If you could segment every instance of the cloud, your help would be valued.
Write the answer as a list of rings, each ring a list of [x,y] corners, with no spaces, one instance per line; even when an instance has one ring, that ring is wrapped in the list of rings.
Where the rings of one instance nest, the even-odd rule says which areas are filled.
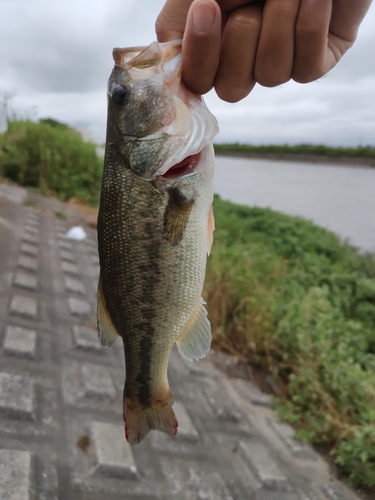
[[[111,53],[114,46],[146,45],[155,39],[154,22],[163,5],[164,0],[142,0],[142,6],[138,0],[67,0],[60,2],[41,0],[3,0],[0,21],[0,91],[14,91],[13,107],[22,115],[50,116],[73,125],[77,123],[87,124],[97,141],[104,142],[106,118],[106,83],[113,65]],[[375,59],[372,54],[375,43],[375,8],[372,7],[361,27],[358,40],[333,71],[319,81],[301,86],[291,82],[272,90],[257,86],[248,98],[236,104],[223,103],[212,91],[206,98],[209,107],[219,120],[221,132],[217,140],[257,143],[276,143],[319,142],[334,144],[375,144],[375,95]]]

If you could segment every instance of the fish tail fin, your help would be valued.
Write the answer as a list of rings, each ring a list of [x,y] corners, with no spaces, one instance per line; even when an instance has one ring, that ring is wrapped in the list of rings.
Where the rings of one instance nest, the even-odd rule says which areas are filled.
[[[140,408],[132,409],[127,398],[124,401],[124,413],[123,413],[125,424],[125,436],[130,445],[138,444],[148,434],[150,430],[158,430],[174,437],[177,434],[178,424],[175,414],[172,408],[173,399],[171,396],[164,406],[152,406],[144,408]]]

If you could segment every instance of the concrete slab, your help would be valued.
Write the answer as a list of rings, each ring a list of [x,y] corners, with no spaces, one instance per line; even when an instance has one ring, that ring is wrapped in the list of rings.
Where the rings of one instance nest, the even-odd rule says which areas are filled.
[[[23,243],[21,243],[21,247],[20,249],[22,253],[34,256],[38,255],[38,246],[25,242]]]
[[[38,307],[37,300],[31,297],[19,295],[14,295],[11,300],[9,307],[9,314],[23,317],[31,319],[36,320],[38,316]]]
[[[36,258],[27,256],[25,255],[20,255],[18,262],[18,266],[31,271],[36,271],[38,268],[38,262]]]
[[[84,397],[114,400],[116,397],[116,391],[110,374],[107,368],[105,367],[92,364],[84,364],[81,369]]]
[[[32,462],[33,464],[32,455],[29,451],[23,451],[4,449],[0,449],[0,498],[3,500],[31,500],[32,496],[32,479],[33,471]]]
[[[84,283],[80,280],[78,280],[68,276],[66,276],[65,279],[65,288],[68,292],[72,292],[77,293],[82,295],[86,294],[86,291]]]
[[[98,338],[98,331],[82,325],[74,325],[72,328],[72,333],[74,342],[76,346],[80,349],[89,351],[93,350],[97,352],[105,352],[105,348],[101,344]]]
[[[84,300],[73,297],[69,297],[68,300],[68,305],[70,313],[75,316],[86,316],[90,314],[91,312],[91,308],[90,303]]]
[[[8,418],[14,418],[20,420],[34,420],[35,416],[34,398],[34,382],[30,377],[26,377],[5,372],[0,372],[0,413]]]
[[[125,479],[137,479],[137,468],[133,456],[131,447],[126,441],[124,437],[124,430],[123,426],[99,422],[91,422],[89,426],[89,432],[95,448],[96,463],[94,468],[95,472],[105,476],[114,477]]]
[[[260,443],[249,441],[240,441],[238,447],[240,454],[252,471],[260,481],[265,488],[266,488],[284,491],[291,488],[286,476],[281,470],[264,445]]]
[[[20,327],[14,326],[8,326],[5,332],[5,336],[3,346],[3,352],[8,355],[12,355],[21,358],[35,359],[36,351],[36,332],[33,330],[28,330]]]
[[[34,291],[38,288],[37,287],[38,281],[37,276],[19,271],[15,274],[13,282],[14,286],[18,286],[18,287]]]

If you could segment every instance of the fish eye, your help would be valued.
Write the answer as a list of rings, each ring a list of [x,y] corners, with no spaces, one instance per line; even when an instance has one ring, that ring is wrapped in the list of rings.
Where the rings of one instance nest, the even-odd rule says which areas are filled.
[[[118,85],[113,89],[111,97],[118,105],[123,105],[127,104],[128,98],[128,93],[129,95],[128,89],[121,85]]]

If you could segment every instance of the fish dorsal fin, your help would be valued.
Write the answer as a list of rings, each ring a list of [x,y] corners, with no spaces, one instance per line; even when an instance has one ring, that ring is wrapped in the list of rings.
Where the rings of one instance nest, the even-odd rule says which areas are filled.
[[[215,228],[215,223],[213,210],[213,206],[211,205],[208,216],[207,235],[207,253],[209,256],[213,240],[213,235]]]
[[[102,345],[106,347],[111,347],[119,336],[114,326],[107,309],[103,293],[101,278],[99,278],[98,291],[97,321],[98,331],[99,338]]]
[[[179,352],[184,356],[191,361],[205,357],[210,348],[211,338],[212,340],[210,323],[207,317],[207,312],[205,308],[203,299],[201,298],[197,306],[184,330],[180,336],[176,341]]]

